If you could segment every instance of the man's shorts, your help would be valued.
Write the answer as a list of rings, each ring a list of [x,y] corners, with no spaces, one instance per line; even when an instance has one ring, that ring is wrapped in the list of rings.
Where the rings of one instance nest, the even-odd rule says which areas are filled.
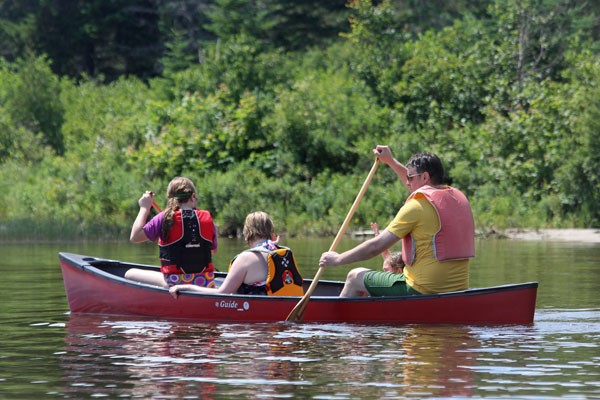
[[[364,276],[364,284],[369,294],[376,297],[389,296],[397,296],[418,295],[422,294],[406,283],[406,279],[404,274],[400,274],[381,271],[367,271]]]

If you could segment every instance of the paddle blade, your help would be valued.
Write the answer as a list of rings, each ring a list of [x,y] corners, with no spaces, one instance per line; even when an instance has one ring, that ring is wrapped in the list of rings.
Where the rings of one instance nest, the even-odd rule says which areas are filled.
[[[309,299],[308,297],[303,297],[296,305],[292,311],[290,313],[286,319],[286,321],[293,322],[299,322],[302,320],[305,309]]]
[[[286,319],[286,321],[295,322],[300,322],[303,317],[305,309],[309,301],[312,294],[313,293],[324,270],[323,266],[319,268],[317,272],[305,294],[292,310]]]

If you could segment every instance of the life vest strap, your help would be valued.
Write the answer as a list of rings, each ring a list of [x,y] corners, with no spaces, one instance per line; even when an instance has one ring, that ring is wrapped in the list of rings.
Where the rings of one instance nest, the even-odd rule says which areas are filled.
[[[161,265],[160,269],[163,274],[185,274],[185,272],[179,268],[178,269],[177,265]]]

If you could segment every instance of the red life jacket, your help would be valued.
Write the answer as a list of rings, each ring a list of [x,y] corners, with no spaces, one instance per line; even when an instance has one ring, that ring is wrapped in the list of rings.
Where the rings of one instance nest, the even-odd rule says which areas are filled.
[[[166,239],[159,238],[158,244],[161,263],[161,272],[166,273],[199,273],[203,271],[208,267],[212,267],[212,251],[214,235],[214,224],[211,215],[207,210],[178,210],[173,213],[173,225]]]
[[[439,261],[454,260],[473,258],[475,254],[474,221],[470,205],[466,197],[461,191],[448,186],[443,189],[436,189],[427,185],[413,192],[406,201],[420,197],[427,199],[436,211],[440,224],[440,229],[432,236],[432,244],[435,258]],[[416,247],[412,235],[408,234],[402,240],[402,258],[407,265],[411,265],[415,262]]]

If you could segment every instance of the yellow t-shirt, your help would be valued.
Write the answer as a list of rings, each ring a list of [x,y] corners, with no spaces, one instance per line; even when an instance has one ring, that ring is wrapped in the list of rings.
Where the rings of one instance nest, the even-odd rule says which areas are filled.
[[[399,211],[391,223],[385,229],[400,238],[410,233],[412,235],[416,250],[415,255],[415,261],[412,266],[405,266],[404,271],[407,283],[422,294],[430,294],[462,290],[469,288],[469,260],[459,260],[439,261],[434,258],[432,237],[440,228],[439,218],[433,206],[424,198],[410,199]]]

